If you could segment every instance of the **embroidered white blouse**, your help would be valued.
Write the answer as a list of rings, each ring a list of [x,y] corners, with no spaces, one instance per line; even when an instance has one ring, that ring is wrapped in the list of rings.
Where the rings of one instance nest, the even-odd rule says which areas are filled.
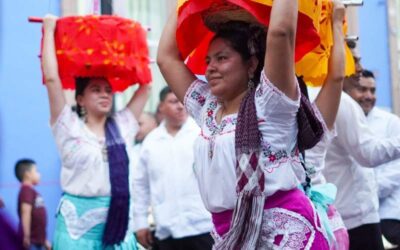
[[[62,160],[61,177],[61,186],[63,191],[73,195],[89,197],[102,196],[110,196],[111,193],[109,175],[109,169],[105,144],[105,138],[100,138],[90,131],[74,111],[67,104],[52,127],[52,131]],[[127,142],[132,142],[138,130],[138,124],[133,114],[127,109],[115,113],[114,117],[123,139]]]
[[[201,128],[201,134],[197,139],[195,145],[195,172],[198,180],[201,195],[207,209],[212,212],[219,212],[235,208],[236,198],[236,177],[235,168],[236,164],[235,147],[235,131],[237,120],[237,114],[233,114],[223,117],[220,123],[216,123],[216,115],[221,106],[216,97],[211,94],[208,84],[200,80],[196,80],[187,91],[184,102],[188,111]],[[280,190],[290,190],[297,187],[305,178],[303,168],[300,163],[296,146],[297,140],[297,124],[296,115],[300,104],[299,98],[295,101],[287,97],[268,80],[263,72],[261,81],[256,91],[255,102],[259,124],[259,128],[262,134],[262,153],[259,161],[266,176],[265,190],[269,196]]]

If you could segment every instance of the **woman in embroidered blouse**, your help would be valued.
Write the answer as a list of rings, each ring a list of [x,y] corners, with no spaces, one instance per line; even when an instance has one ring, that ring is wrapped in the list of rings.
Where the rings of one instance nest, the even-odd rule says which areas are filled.
[[[178,52],[175,35],[177,19],[176,14],[172,15],[164,30],[160,43],[157,61],[164,77],[177,96],[181,100],[202,129],[201,135],[196,142],[195,150],[196,164],[195,168],[203,200],[206,207],[212,214],[215,228],[216,249],[329,249],[328,244],[318,218],[310,201],[298,187],[305,174],[300,162],[297,147],[297,125],[296,116],[299,106],[300,94],[294,71],[294,44],[297,22],[298,2],[291,0],[274,1],[267,35],[259,28],[240,22],[230,22],[219,27],[214,38],[210,44],[207,57],[206,83],[197,79],[185,65]]]
[[[57,223],[54,242],[54,249],[136,249],[136,241],[128,226],[130,198],[129,194],[128,167],[129,161],[126,154],[125,143],[132,141],[138,130],[137,119],[140,115],[147,100],[148,86],[139,87],[125,109],[110,116],[113,96],[111,87],[107,80],[100,78],[83,78],[77,79],[76,98],[79,114],[72,111],[71,107],[67,105],[58,73],[58,67],[54,43],[54,34],[57,18],[48,14],[43,21],[44,33],[42,62],[45,80],[49,98],[52,130],[62,159],[61,184],[64,193],[61,200],[57,214]]]

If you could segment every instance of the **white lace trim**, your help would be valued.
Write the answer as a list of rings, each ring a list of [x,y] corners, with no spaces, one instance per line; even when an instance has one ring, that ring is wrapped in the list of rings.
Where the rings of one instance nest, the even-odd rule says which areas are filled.
[[[260,236],[257,245],[257,250],[310,250],[314,241],[316,232],[313,226],[306,218],[299,214],[283,208],[272,208],[264,211]],[[214,230],[211,234],[216,243],[224,239]],[[274,243],[276,236],[282,236],[282,239],[278,245]],[[307,234],[311,235],[307,238]]]
[[[262,250],[301,250],[299,249],[309,250],[314,242],[315,234],[315,229],[309,221],[300,214],[281,208],[274,208],[266,210],[264,213],[262,229],[257,249]],[[282,239],[277,246],[274,242],[277,236],[282,236]],[[309,238],[307,240],[307,234],[310,234]]]
[[[59,210],[65,221],[67,231],[72,239],[76,240],[80,238],[85,234],[91,229],[97,225],[101,223],[105,223],[107,218],[108,208],[104,207],[92,209],[87,211],[79,217],[77,213],[75,205],[71,201],[63,199],[61,202]]]
[[[343,221],[339,213],[335,213],[333,217],[329,218],[329,222],[332,230],[333,232],[337,231],[341,229],[347,230]]]

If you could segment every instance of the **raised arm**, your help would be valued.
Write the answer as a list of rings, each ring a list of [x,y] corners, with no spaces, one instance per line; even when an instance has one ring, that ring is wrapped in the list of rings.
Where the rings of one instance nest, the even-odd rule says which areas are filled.
[[[58,72],[58,65],[56,55],[54,34],[56,26],[57,17],[50,15],[46,15],[43,20],[44,35],[43,40],[43,44],[42,65],[44,74],[45,84],[47,88],[49,100],[50,110],[50,117],[51,124],[54,124],[66,103],[62,87],[60,78]]]
[[[127,107],[134,115],[137,121],[139,118],[141,114],[148,99],[149,93],[151,88],[150,85],[141,85],[136,91],[130,100],[127,105]]]
[[[294,58],[295,39],[296,35],[298,12],[298,0],[280,0],[278,1],[273,1],[273,5],[271,13],[270,22],[268,32],[266,48],[265,65],[264,71],[271,82],[279,89],[292,99],[297,99],[297,88],[295,79]]]
[[[329,59],[328,72],[327,78],[324,85],[316,98],[315,102],[323,117],[328,128],[328,129],[332,129],[335,121],[339,106],[341,93],[342,92],[343,82],[345,75],[345,53],[344,44],[345,42],[343,34],[343,24],[345,12],[345,7],[340,1],[336,0],[333,3],[332,25],[333,35],[333,46],[331,50],[331,55]]]
[[[157,58],[157,62],[161,72],[163,76],[167,83],[178,98],[182,103],[185,95],[190,85],[196,78],[194,74],[189,70],[180,56],[177,45],[176,38],[177,18],[177,14],[174,8],[173,14],[172,12],[167,23],[164,29],[160,40]]]

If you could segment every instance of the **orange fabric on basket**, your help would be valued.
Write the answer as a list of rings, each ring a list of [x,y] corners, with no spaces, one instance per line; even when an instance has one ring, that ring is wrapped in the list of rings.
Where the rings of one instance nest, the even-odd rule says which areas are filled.
[[[209,42],[214,34],[204,25],[203,21],[202,14],[209,9],[211,5],[220,2],[227,2],[239,6],[254,16],[260,24],[268,26],[272,3],[272,0],[178,0],[178,25],[176,34],[178,47],[182,57],[187,60],[187,64],[194,74],[204,74],[205,70],[205,58]],[[300,60],[302,57],[319,45],[320,39],[318,32],[319,19],[321,10],[321,0],[299,0],[299,10],[298,27],[296,41],[296,50],[295,57],[296,61]]]
[[[331,0],[322,0],[322,9],[320,18],[319,33],[322,42],[313,50],[304,56],[301,60],[296,63],[296,74],[299,76],[303,76],[303,79],[308,86],[319,86],[323,85],[326,79],[328,72],[329,59],[333,45],[332,17],[333,7]],[[345,44],[346,59],[345,72],[347,77],[355,73],[355,64],[350,50]],[[347,34],[347,25],[346,22],[343,33]]]
[[[61,18],[58,20],[55,33],[55,42],[59,73],[62,83],[64,89],[75,89],[75,77],[102,77],[107,78],[115,92],[123,91],[130,86],[134,84],[147,84],[151,82],[151,75],[149,64],[150,63],[147,42],[146,32],[139,23],[124,18],[113,16],[91,16],[77,16]]]

